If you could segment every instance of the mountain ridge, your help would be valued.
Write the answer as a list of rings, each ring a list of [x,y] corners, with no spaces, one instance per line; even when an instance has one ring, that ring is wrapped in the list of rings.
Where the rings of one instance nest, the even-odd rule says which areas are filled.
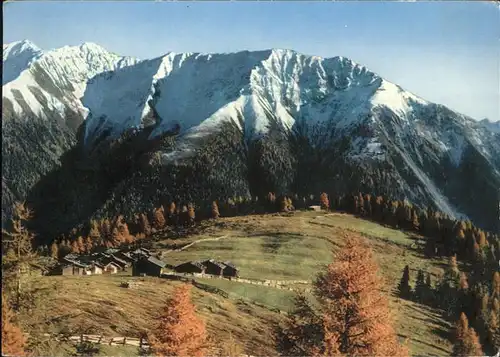
[[[150,60],[139,60],[112,54],[100,46],[91,43],[78,46],[69,46],[41,53],[33,50],[35,61],[22,61],[27,67],[16,78],[4,85],[4,125],[16,125],[24,128],[35,124],[22,122],[28,118],[41,127],[46,120],[88,153],[107,141],[114,142],[131,131],[148,132],[148,141],[162,140],[163,136],[173,136],[176,144],[153,150],[161,166],[168,167],[196,157],[213,138],[223,134],[227,127],[245,155],[233,160],[247,160],[254,155],[255,143],[261,143],[259,164],[274,165],[264,158],[275,150],[291,157],[284,159],[271,155],[294,172],[301,153],[289,151],[300,136],[313,152],[327,152],[327,166],[342,159],[341,167],[361,167],[378,172],[375,178],[364,177],[365,182],[380,181],[384,175],[390,175],[395,195],[409,198],[418,204],[432,204],[451,216],[466,218],[476,209],[469,207],[476,199],[469,194],[465,201],[455,195],[467,186],[487,183],[490,197],[496,196],[495,188],[500,187],[500,144],[499,135],[465,115],[425,100],[384,79],[367,68],[341,56],[326,58],[304,55],[291,50],[242,51],[228,54],[170,53]],[[480,177],[460,178],[466,165],[475,165],[485,172]],[[281,184],[275,178],[269,190],[290,190],[297,178],[290,177]],[[33,175],[33,182],[61,164],[56,154],[45,169]],[[237,181],[244,182],[253,164],[247,162]],[[334,168],[335,176],[341,178],[346,174]],[[8,55],[5,63],[8,69],[13,58]],[[27,193],[34,184],[30,183],[21,192]],[[243,184],[241,193],[253,191]],[[18,158],[35,155],[22,152]],[[367,186],[372,188],[380,186],[376,182]],[[63,153],[75,144],[60,149]],[[230,172],[228,165],[220,170]]]

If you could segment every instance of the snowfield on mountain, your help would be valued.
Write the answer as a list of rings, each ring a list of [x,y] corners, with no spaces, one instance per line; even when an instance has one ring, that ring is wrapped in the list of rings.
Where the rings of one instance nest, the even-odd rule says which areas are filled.
[[[165,167],[196,156],[209,139],[223,134],[228,125],[238,128],[249,158],[251,142],[273,142],[273,150],[293,147],[292,138],[303,138],[333,174],[314,181],[314,189],[324,182],[348,180],[346,167],[358,167],[367,173],[357,181],[359,189],[390,192],[418,204],[431,205],[452,217],[476,220],[480,226],[493,227],[500,197],[500,123],[480,122],[438,104],[432,103],[382,78],[365,67],[344,57],[323,58],[280,49],[220,54],[172,53],[150,60],[141,60],[116,55],[95,44],[88,43],[78,46],[45,51],[28,41],[4,45],[3,125],[32,132],[32,125],[52,128],[43,138],[33,134],[32,139],[49,154],[34,154],[39,159],[49,155],[51,164],[30,174],[30,179],[20,184],[13,181],[13,176],[29,169],[12,169],[3,175],[3,184],[15,198],[23,198],[38,179],[59,165],[59,157],[76,143],[90,151],[104,140],[116,140],[130,130],[147,131],[149,140],[175,135],[175,146],[156,150]],[[52,137],[61,130],[73,143],[62,145]],[[296,172],[295,162],[301,162],[299,148],[286,165]],[[11,150],[16,150],[20,139],[12,136],[7,140]],[[292,190],[297,179],[291,178],[283,184],[283,190]],[[349,186],[333,184],[332,189],[350,191],[356,186]],[[23,152],[11,156],[15,160],[32,155]],[[251,184],[241,192],[254,195]],[[274,137],[275,131],[287,138],[283,141]],[[282,186],[265,188],[279,191]]]

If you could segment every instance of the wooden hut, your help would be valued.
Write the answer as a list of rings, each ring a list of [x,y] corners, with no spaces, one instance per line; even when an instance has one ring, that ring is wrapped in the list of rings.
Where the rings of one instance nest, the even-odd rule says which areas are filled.
[[[224,264],[217,261],[213,259],[209,259],[202,262],[201,263],[206,267],[205,271],[205,275],[206,274],[221,276],[223,275],[223,272],[226,267]]]
[[[232,263],[228,261],[227,261],[223,263],[225,266],[223,273],[223,276],[228,277],[238,277],[239,275],[239,269]]]
[[[135,276],[145,275],[152,276],[161,276],[165,267],[166,263],[157,259],[151,256],[149,257],[142,257],[132,264],[132,275]]]
[[[191,261],[179,265],[174,268],[175,271],[179,273],[195,273],[204,274],[206,269],[206,266],[200,262],[195,261]]]

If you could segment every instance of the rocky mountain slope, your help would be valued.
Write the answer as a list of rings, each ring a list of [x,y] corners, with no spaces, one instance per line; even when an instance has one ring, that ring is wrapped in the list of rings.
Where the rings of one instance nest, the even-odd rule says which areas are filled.
[[[42,222],[67,220],[66,229],[92,216],[149,209],[154,205],[171,200],[203,202],[237,196],[256,196],[267,192],[308,194],[323,190],[338,193],[347,193],[359,190],[408,199],[417,204],[433,206],[452,216],[471,219],[485,228],[498,230],[498,210],[500,179],[500,134],[466,116],[418,97],[346,58],[323,58],[303,55],[290,50],[273,50],[224,54],[171,53],[155,59],[142,61],[117,56],[92,43],[43,52],[27,41],[4,46],[4,72],[10,80],[4,83],[2,123],[8,159],[3,164],[2,186],[9,194],[2,204],[16,197],[27,197],[44,213],[39,216]]]

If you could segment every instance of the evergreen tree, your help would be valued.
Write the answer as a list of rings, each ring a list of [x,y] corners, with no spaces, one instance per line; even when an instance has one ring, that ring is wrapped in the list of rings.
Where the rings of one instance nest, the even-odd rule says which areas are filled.
[[[300,293],[294,297],[294,309],[291,313],[287,322],[287,326],[283,328],[278,325],[276,333],[277,349],[282,356],[314,356],[320,351],[324,340],[324,333],[320,313],[316,311],[308,301],[304,294]]]
[[[409,283],[410,279],[409,267],[407,264],[404,269],[402,277],[398,286],[399,294],[402,298],[410,298],[412,293],[411,288]]]
[[[190,203],[189,205],[188,203],[188,212],[187,210],[188,223],[191,225],[193,225],[195,221],[195,212],[194,205]]]
[[[425,282],[424,272],[420,269],[419,270],[417,276],[415,287],[415,292],[414,296],[416,301],[423,303],[427,301],[427,297],[428,295],[427,290],[427,286]]]

